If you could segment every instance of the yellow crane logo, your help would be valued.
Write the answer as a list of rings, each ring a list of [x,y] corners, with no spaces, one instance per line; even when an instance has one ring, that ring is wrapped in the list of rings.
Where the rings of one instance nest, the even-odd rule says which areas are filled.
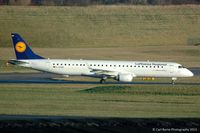
[[[21,53],[25,51],[26,49],[26,44],[23,42],[18,42],[15,47],[16,51]]]

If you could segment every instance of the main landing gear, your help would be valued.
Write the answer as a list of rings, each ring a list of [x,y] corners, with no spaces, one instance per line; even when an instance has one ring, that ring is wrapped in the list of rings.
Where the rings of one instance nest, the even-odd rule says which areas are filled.
[[[107,81],[105,79],[101,79],[100,82],[102,84],[103,84]]]
[[[172,77],[172,82],[171,80],[172,85],[174,85],[176,80],[178,79],[176,77]]]
[[[106,81],[107,77],[105,77],[101,79],[100,82],[102,84],[104,84]]]

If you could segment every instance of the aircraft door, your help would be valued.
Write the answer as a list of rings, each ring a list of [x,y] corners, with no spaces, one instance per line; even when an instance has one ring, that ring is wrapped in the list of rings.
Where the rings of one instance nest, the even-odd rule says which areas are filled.
[[[176,69],[175,71],[175,66],[173,65],[169,65],[169,69],[170,67],[169,72],[171,76],[175,75]]]

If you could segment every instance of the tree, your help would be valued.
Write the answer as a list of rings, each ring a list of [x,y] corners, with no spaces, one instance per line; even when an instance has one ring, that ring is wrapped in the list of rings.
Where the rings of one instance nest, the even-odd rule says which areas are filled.
[[[34,5],[42,5],[43,0],[31,0],[31,4]]]

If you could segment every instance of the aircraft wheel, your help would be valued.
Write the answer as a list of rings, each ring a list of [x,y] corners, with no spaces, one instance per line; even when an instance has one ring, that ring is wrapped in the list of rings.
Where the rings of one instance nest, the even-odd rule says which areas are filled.
[[[172,83],[171,81],[172,85],[174,85],[176,80],[178,79],[174,77],[172,79]]]
[[[106,82],[106,80],[105,79],[101,79],[100,82],[102,84]]]

